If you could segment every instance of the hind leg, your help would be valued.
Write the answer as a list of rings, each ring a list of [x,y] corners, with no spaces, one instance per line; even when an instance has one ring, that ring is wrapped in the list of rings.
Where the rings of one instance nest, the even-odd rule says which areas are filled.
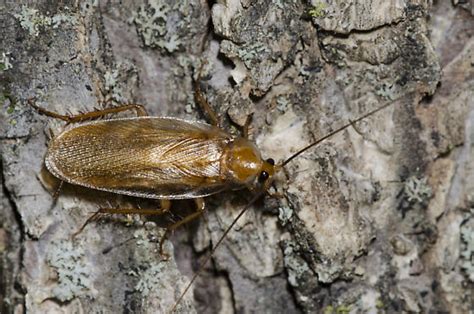
[[[170,210],[171,206],[171,202],[168,200],[160,200],[160,209],[152,209],[130,208],[101,208],[87,219],[85,222],[71,237],[74,238],[83,231],[86,226],[91,222],[95,220],[100,216],[106,214],[112,215],[113,214],[135,214],[153,216],[157,216],[165,214]]]
[[[170,233],[179,227],[196,219],[202,215],[204,213],[205,209],[205,203],[204,199],[200,198],[196,198],[198,199],[195,199],[196,207],[197,208],[195,212],[185,217],[181,220],[177,222],[166,228],[165,234],[163,236],[160,242],[160,255],[161,253],[163,259],[167,260],[169,258],[169,254],[165,253],[163,247],[164,243],[168,237]]]
[[[30,98],[28,101],[29,105],[36,109],[39,113],[47,116],[65,121],[68,123],[75,123],[98,118],[102,117],[109,114],[115,114],[121,112],[132,110],[136,110],[137,116],[148,116],[146,109],[142,105],[136,104],[128,104],[122,105],[118,107],[113,108],[109,108],[88,112],[75,115],[62,115],[55,112],[49,111],[36,105],[33,99]]]

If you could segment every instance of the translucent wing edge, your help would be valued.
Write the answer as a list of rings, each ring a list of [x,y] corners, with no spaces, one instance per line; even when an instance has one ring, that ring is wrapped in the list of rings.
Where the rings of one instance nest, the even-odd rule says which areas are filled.
[[[140,116],[136,117],[128,117],[108,119],[102,119],[73,124],[68,125],[58,136],[60,136],[70,130],[79,127],[103,123],[109,121],[122,121],[145,120],[169,120],[181,122],[201,129],[202,130],[217,130],[221,131],[224,136],[224,132],[218,128],[212,125],[199,121],[188,120],[180,118],[173,117],[169,117],[165,116],[166,117],[144,116]]]

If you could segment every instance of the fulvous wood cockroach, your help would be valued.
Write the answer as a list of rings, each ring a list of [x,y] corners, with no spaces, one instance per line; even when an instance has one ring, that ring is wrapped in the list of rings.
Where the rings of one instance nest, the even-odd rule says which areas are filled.
[[[389,102],[347,123],[296,152],[280,163],[275,163],[273,159],[264,159],[254,144],[245,137],[234,136],[222,130],[218,125],[216,117],[198,90],[195,99],[208,114],[213,124],[211,124],[166,117],[150,117],[142,105],[127,105],[71,116],[62,115],[40,108],[32,100],[29,104],[43,114],[66,121],[70,126],[60,134],[51,140],[45,159],[46,168],[57,178],[68,183],[109,192],[151,199],[161,200],[161,208],[152,210],[142,209],[127,209],[103,208],[97,213],[122,214],[152,214],[157,215],[167,212],[170,208],[169,200],[178,199],[195,199],[198,206],[197,211],[168,227],[160,243],[160,251],[168,232],[200,216],[204,210],[202,198],[225,190],[249,189],[254,195],[251,201],[243,208],[212,249],[200,268],[209,261],[218,246],[248,208],[271,186],[275,174],[295,158],[316,145],[360,121],[389,106]],[[83,122],[127,110],[136,110],[138,117],[101,120]],[[177,300],[171,311],[172,313],[199,275],[198,270]]]

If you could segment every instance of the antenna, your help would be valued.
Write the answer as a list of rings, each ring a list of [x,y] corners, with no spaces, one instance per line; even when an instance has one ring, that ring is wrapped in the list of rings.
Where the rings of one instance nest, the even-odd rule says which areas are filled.
[[[243,209],[239,213],[233,221],[220,237],[216,244],[212,249],[210,253],[207,255],[205,259],[201,264],[197,272],[193,276],[171,309],[169,313],[173,313],[176,309],[178,305],[197,278],[202,272],[204,270],[204,266],[209,262],[216,250],[221,244],[224,239],[237,222],[245,213],[250,207],[254,203],[263,195],[266,190],[262,190],[262,191],[255,195]]]
[[[197,272],[193,276],[171,309],[169,313],[172,313],[176,311],[178,305],[197,278],[202,272],[204,270],[204,266],[208,263],[219,246],[230,231],[249,208],[256,201],[265,193],[272,182],[269,179],[262,190],[252,198],[250,202],[242,209],[233,221],[221,236],[215,245],[200,266]],[[284,161],[279,165],[275,165],[276,171],[281,169],[294,159],[311,148],[340,132],[370,116],[390,106],[393,103],[387,103],[361,116],[354,120],[349,120],[349,122],[322,137],[303,148],[299,150]]]
[[[281,167],[283,167],[304,152],[320,143],[336,134],[362,120],[370,116],[387,107],[393,103],[388,103],[375,109],[352,121],[350,120],[349,122],[335,130],[327,134],[321,138],[301,149],[295,153],[287,159],[281,164]]]

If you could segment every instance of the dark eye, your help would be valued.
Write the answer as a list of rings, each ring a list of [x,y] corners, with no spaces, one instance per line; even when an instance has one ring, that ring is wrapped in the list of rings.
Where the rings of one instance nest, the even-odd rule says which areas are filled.
[[[275,166],[275,161],[271,158],[267,159],[266,162],[267,162],[273,166],[274,164]]]
[[[269,175],[266,171],[262,171],[259,176],[258,178],[258,182],[261,183],[265,182],[269,177]]]

